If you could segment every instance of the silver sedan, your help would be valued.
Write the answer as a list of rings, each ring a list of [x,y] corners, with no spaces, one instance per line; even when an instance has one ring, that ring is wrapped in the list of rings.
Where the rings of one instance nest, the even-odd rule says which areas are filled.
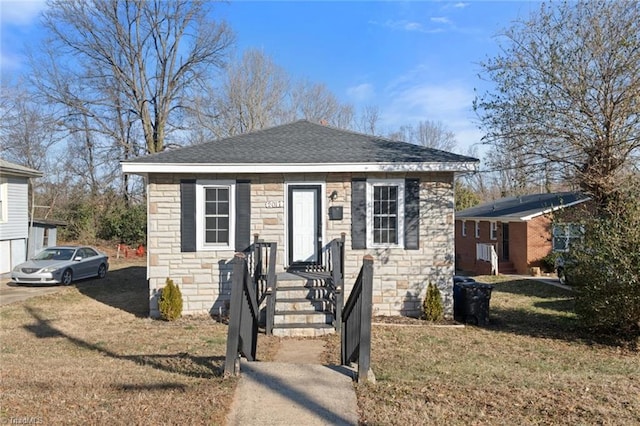
[[[47,248],[28,261],[13,268],[11,278],[15,283],[36,284],[57,284],[70,285],[73,281],[93,277],[103,278],[109,269],[108,256],[91,247],[81,246],[60,246]]]

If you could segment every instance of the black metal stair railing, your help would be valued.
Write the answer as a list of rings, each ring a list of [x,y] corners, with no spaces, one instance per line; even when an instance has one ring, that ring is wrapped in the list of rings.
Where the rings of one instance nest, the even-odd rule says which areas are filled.
[[[326,284],[329,291],[329,295],[332,305],[332,312],[334,319],[333,324],[336,332],[340,332],[342,325],[342,311],[344,304],[344,266],[345,244],[345,235],[343,232],[340,238],[336,238],[329,243],[329,247],[328,269],[330,275],[330,279]]]
[[[239,353],[251,361],[255,360],[257,340],[259,312],[257,295],[254,284],[249,274],[247,258],[244,253],[236,253],[233,262],[232,289],[231,293],[230,310],[224,375],[239,375]]]
[[[272,334],[275,311],[275,302],[277,286],[276,264],[277,252],[277,242],[266,242],[260,239],[258,234],[254,234],[254,242],[247,250],[249,269],[256,289],[256,293],[258,300],[258,306],[262,309],[264,301],[265,316],[263,321],[259,324],[265,327],[266,335]]]
[[[341,362],[343,366],[354,362],[358,364],[358,383],[367,380],[370,367],[371,339],[372,304],[373,259],[369,254],[363,257],[363,263],[356,281],[342,313],[341,352]]]

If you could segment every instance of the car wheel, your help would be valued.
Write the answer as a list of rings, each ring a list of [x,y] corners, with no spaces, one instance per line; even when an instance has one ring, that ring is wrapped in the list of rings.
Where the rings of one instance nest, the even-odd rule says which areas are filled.
[[[61,283],[66,286],[70,285],[72,283],[73,275],[72,270],[70,269],[68,269],[63,272],[61,280]]]
[[[106,275],[107,269],[105,264],[101,264],[99,267],[97,276],[101,279],[105,277]]]

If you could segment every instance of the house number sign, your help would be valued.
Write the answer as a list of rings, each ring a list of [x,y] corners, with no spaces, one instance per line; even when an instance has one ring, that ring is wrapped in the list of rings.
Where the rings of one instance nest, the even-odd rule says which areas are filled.
[[[281,200],[277,200],[279,201],[266,201],[265,203],[265,207],[268,208],[283,208],[284,204],[285,203]]]

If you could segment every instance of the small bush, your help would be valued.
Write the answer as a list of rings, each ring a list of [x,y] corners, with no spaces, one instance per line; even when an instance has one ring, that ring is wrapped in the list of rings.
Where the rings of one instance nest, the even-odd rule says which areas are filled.
[[[556,252],[551,252],[540,260],[541,266],[543,271],[547,273],[553,273],[555,270],[556,261],[561,255],[560,253]]]
[[[428,321],[438,321],[442,320],[444,310],[440,292],[438,288],[435,284],[429,283],[425,299],[423,303],[424,318]]]
[[[180,317],[182,313],[183,301],[181,292],[178,286],[174,284],[173,280],[167,278],[165,287],[162,288],[159,303],[159,308],[162,318],[168,321],[173,321]]]

